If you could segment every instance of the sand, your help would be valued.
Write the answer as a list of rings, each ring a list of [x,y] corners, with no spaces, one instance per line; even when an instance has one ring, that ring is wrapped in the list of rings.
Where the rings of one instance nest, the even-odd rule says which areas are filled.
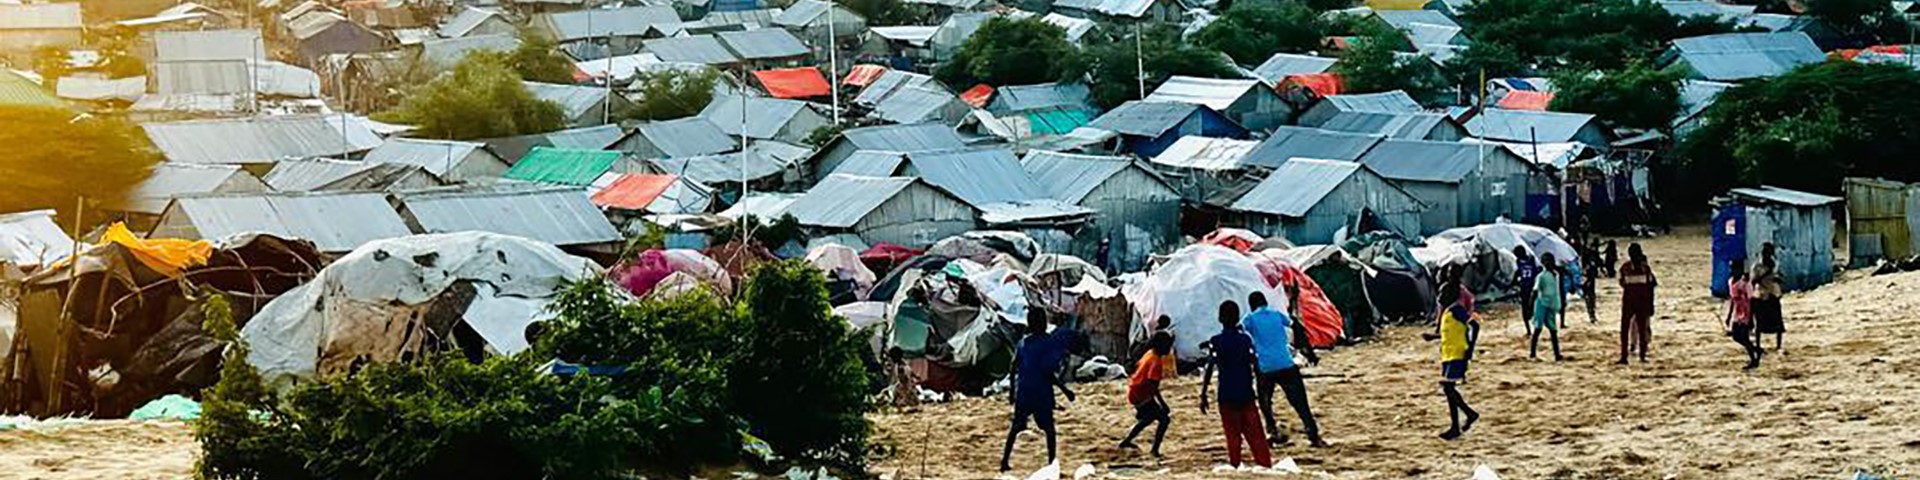
[[[1374,341],[1325,353],[1322,365],[1309,370],[1308,388],[1331,448],[1282,447],[1275,456],[1294,459],[1310,476],[1336,478],[1467,478],[1483,463],[1507,478],[1727,479],[1847,478],[1855,468],[1920,476],[1920,315],[1920,273],[1867,277],[1855,275],[1817,290],[1787,297],[1787,354],[1771,354],[1758,371],[1742,372],[1739,348],[1719,333],[1722,304],[1706,294],[1707,240],[1703,228],[1645,241],[1663,284],[1651,363],[1617,367],[1617,288],[1603,284],[1597,325],[1577,314],[1562,337],[1571,362],[1530,362],[1517,312],[1509,307],[1487,313],[1480,352],[1463,394],[1486,416],[1464,439],[1447,443],[1434,436],[1446,427],[1444,404],[1436,385],[1436,345],[1419,338],[1419,328],[1391,328]],[[1185,377],[1168,387],[1176,418],[1161,461],[1112,448],[1132,422],[1121,382],[1080,385],[1081,401],[1060,413],[1063,463],[1068,472],[1087,463],[1108,478],[1267,478],[1259,475],[1215,473],[1213,467],[1225,461],[1217,418],[1197,412],[1197,378]],[[101,421],[50,429],[0,432],[0,479],[189,478],[196,451],[189,427],[181,424]],[[875,472],[895,478],[993,479],[1007,413],[1005,398],[967,400],[872,415],[879,439],[898,451],[875,466]],[[1044,450],[1039,437],[1028,434],[1016,450],[1015,467],[1025,472],[1039,467]]]
[[[1709,253],[1704,228],[1643,241],[1662,281],[1650,363],[1618,366],[1618,287],[1601,283],[1598,324],[1574,313],[1562,337],[1570,362],[1530,361],[1517,310],[1507,306],[1482,315],[1486,329],[1464,395],[1485,416],[1462,441],[1444,442],[1435,436],[1447,427],[1445,403],[1437,388],[1436,344],[1420,339],[1421,328],[1392,328],[1371,342],[1326,353],[1307,381],[1312,404],[1332,448],[1310,449],[1301,440],[1275,451],[1276,458],[1292,458],[1312,476],[1343,478],[1467,478],[1483,463],[1506,478],[1846,478],[1857,468],[1920,476],[1920,273],[1854,278],[1786,298],[1786,354],[1768,354],[1761,369],[1743,373],[1744,356],[1720,328],[1724,305],[1707,292]],[[1147,478],[1216,478],[1239,475],[1212,471],[1226,459],[1217,417],[1198,413],[1198,378],[1189,376],[1168,386],[1176,417],[1161,460],[1113,447],[1132,422],[1121,381],[1078,386],[1083,398],[1060,413],[1062,465],[1067,472],[1089,463],[1105,476]],[[1004,398],[969,400],[873,415],[881,440],[899,447],[897,455],[877,465],[877,472],[899,478],[994,478],[1008,412]],[[1043,438],[1024,434],[1015,453],[1016,473],[1037,469],[1045,458]],[[1279,419],[1297,430],[1299,422],[1287,411]]]

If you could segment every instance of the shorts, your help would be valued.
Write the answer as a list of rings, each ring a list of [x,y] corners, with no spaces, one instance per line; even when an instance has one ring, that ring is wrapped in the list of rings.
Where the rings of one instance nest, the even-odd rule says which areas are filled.
[[[1559,324],[1558,319],[1559,309],[1544,305],[1536,304],[1533,309],[1532,320],[1533,326],[1538,327],[1544,327],[1555,332],[1559,330]]]
[[[1146,400],[1134,405],[1135,411],[1135,419],[1140,421],[1159,420],[1170,419],[1171,409],[1156,398]]]
[[[1468,360],[1458,360],[1446,361],[1442,363],[1442,377],[1443,381],[1453,382],[1465,379],[1468,371]]]
[[[1024,431],[1027,427],[1029,418],[1043,431],[1053,431],[1055,427],[1054,412],[1053,408],[1036,408],[1016,407],[1012,423],[1013,431]]]

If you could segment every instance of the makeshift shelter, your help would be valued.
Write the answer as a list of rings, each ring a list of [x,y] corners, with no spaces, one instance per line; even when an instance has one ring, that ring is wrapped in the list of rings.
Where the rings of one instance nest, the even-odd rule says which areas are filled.
[[[158,217],[175,198],[216,194],[261,193],[269,191],[269,186],[237,165],[209,165],[175,162],[161,162],[154,167],[147,178],[133,188],[119,205],[108,205],[107,210],[124,213],[131,228],[142,231],[152,228]]]
[[[769,27],[739,31],[723,31],[715,34],[719,41],[739,59],[750,67],[759,68],[780,65],[790,65],[804,59],[811,53],[806,44],[785,29]]]
[[[597,55],[588,55],[593,59],[636,53],[646,38],[655,38],[678,34],[683,30],[681,18],[670,5],[648,5],[613,9],[592,9],[545,14],[536,18],[532,24],[545,29],[549,37],[564,45],[582,43],[606,43],[602,45],[596,45]]]
[[[593,204],[607,210],[610,217],[621,218],[623,223],[631,223],[638,216],[648,214],[671,215],[697,215],[709,212],[715,201],[715,191],[685,176],[666,174],[607,174],[588,188]]]
[[[568,126],[579,127],[595,126],[608,123],[611,112],[618,112],[631,108],[631,102],[622,96],[613,94],[606,88],[591,86],[554,84],[535,82],[522,82],[535,98],[555,103],[560,106]]]
[[[1363,285],[1376,313],[1384,321],[1423,322],[1430,320],[1438,307],[1436,300],[1437,280],[1411,252],[1412,245],[1404,238],[1389,232],[1366,232],[1341,243],[1340,248],[1351,258],[1366,268]]]
[[[55,210],[36,210],[32,211],[0,214],[0,282],[8,282],[22,278],[26,274],[71,256],[74,250],[74,241],[54,221]],[[10,319],[0,318],[0,344],[5,344],[12,328]]]
[[[1097,112],[1097,108],[1090,101],[1090,91],[1086,85],[1079,83],[1042,83],[1044,84],[1002,86],[997,88],[992,99],[986,106],[987,110],[998,116],[1039,111],[1070,110]]]
[[[948,258],[969,260],[981,265],[993,264],[997,258],[1003,255],[1014,261],[1023,263],[1035,260],[1041,253],[1041,247],[1033,238],[1019,232],[992,230],[980,230],[967,232],[942,239],[927,249],[926,255]]]
[[[885,242],[908,246],[927,246],[942,238],[971,230],[977,223],[974,209],[958,197],[921,179],[904,177],[869,177],[845,175],[829,175],[786,209],[803,225],[827,231],[853,233],[869,243]]]
[[[525,188],[453,188],[400,193],[394,197],[401,214],[415,231],[433,234],[477,231],[522,237],[566,248],[579,248],[604,253],[614,253],[623,237],[588,199],[583,188],[541,185]]]
[[[1270,85],[1280,85],[1288,76],[1307,74],[1320,74],[1329,72],[1337,61],[1336,58],[1287,53],[1276,53],[1258,66],[1253,69],[1254,77]]]
[[[726,269],[718,262],[697,251],[678,249],[661,250],[655,249],[646,251],[609,271],[608,277],[632,294],[643,297],[659,292],[666,295],[682,293],[692,285],[685,282],[690,281],[712,288],[714,293],[723,297],[731,295],[733,282]]]
[[[950,126],[931,123],[908,125],[888,125],[847,129],[839,136],[822,147],[807,163],[807,169],[815,180],[819,181],[838,170],[839,166],[855,153],[864,151],[904,153],[934,150],[963,149],[968,145]]]
[[[1144,101],[1181,102],[1205,105],[1245,128],[1256,131],[1268,130],[1289,122],[1294,114],[1293,107],[1286,102],[1272,89],[1253,79],[1214,79],[1184,76],[1173,76],[1164,82],[1146,97]]]
[[[1300,268],[1277,257],[1271,257],[1262,252],[1254,252],[1249,255],[1270,287],[1286,296],[1298,312],[1298,318],[1307,332],[1309,343],[1316,348],[1331,348],[1343,337],[1346,322],[1339,311],[1314,279],[1308,275]]]
[[[1125,151],[1147,158],[1155,157],[1183,136],[1200,136],[1218,138],[1244,138],[1248,133],[1246,129],[1207,106],[1189,103],[1173,102],[1128,101],[1092,120],[1086,126],[1118,133],[1123,140]]]
[[[360,191],[374,190],[395,191],[437,187],[443,184],[440,179],[418,166],[392,163],[375,163],[329,159],[301,159],[276,162],[261,180],[277,192]]]
[[[752,96],[748,97],[729,95],[716,97],[698,114],[713,123],[728,135],[738,137],[743,135],[756,140],[776,140],[792,144],[805,144],[815,131],[832,124],[832,119],[815,104],[798,100]]]
[[[1920,220],[1913,217],[1920,214],[1920,187],[1910,184],[1882,179],[1847,177],[1843,183],[1849,243],[1850,265],[1862,265],[1881,259],[1905,260],[1920,252],[1915,242],[1920,239]]]
[[[1092,210],[1095,218],[1077,233],[1069,251],[1072,255],[1094,260],[1101,269],[1116,272],[1141,270],[1150,254],[1169,250],[1179,239],[1178,227],[1181,196],[1168,182],[1136,160],[1126,158],[1031,151],[1021,161],[1022,168],[1055,200]]]
[[[1243,254],[1253,252],[1257,246],[1265,241],[1262,236],[1249,230],[1236,228],[1221,228],[1209,233],[1205,236],[1200,238],[1198,244],[1219,246],[1230,249]]]
[[[1298,116],[1296,123],[1301,126],[1318,128],[1339,112],[1414,113],[1423,112],[1423,107],[1404,91],[1395,90],[1388,92],[1365,94],[1343,94],[1326,96]]]
[[[59,49],[80,48],[83,44],[84,22],[81,5],[77,3],[12,3],[0,3],[0,58],[25,64],[37,50],[48,48]]]
[[[932,123],[943,125],[957,125],[963,121],[972,110],[972,106],[959,97],[946,90],[933,85],[923,86],[904,86],[894,91],[872,106],[871,117],[887,123],[904,124]]]
[[[744,181],[758,190],[773,189],[784,185],[789,173],[794,172],[800,162],[813,152],[807,147],[776,141],[762,141],[750,144],[745,151],[702,156],[654,159],[649,162],[657,169],[670,174],[683,176],[699,184],[708,186],[737,185]],[[729,196],[729,201],[737,201],[738,188],[729,188],[720,193]]]
[[[1176,342],[1174,350],[1177,357],[1184,361],[1199,361],[1206,358],[1200,344],[1219,331],[1218,313],[1221,303],[1233,303],[1243,315],[1247,310],[1247,300],[1250,293],[1262,293],[1275,308],[1286,308],[1288,302],[1266,282],[1252,259],[1236,251],[1212,245],[1192,245],[1177,251],[1147,274],[1145,293],[1141,298],[1132,298],[1143,322],[1152,322],[1163,316],[1169,317]],[[1150,326],[1142,324],[1142,331],[1149,331]]]
[[[717,125],[705,118],[695,116],[680,119],[653,121],[640,124],[630,133],[615,143],[612,149],[620,151],[640,159],[675,158],[710,155],[740,150],[741,143],[736,139],[730,137]]]
[[[1383,136],[1398,139],[1442,141],[1458,141],[1471,137],[1466,128],[1447,115],[1438,113],[1343,112],[1339,112],[1330,117],[1319,128],[1326,130]]]
[[[1330,245],[1315,245],[1280,249],[1269,249],[1254,253],[1256,262],[1276,261],[1303,271],[1320,291],[1320,296],[1334,308],[1342,320],[1341,335],[1349,339],[1361,339],[1373,336],[1378,315],[1369,297],[1365,282],[1370,271],[1368,266],[1352,259],[1342,248]],[[1311,293],[1302,293],[1300,300],[1303,310],[1318,302]],[[1301,291],[1308,289],[1303,281]]]
[[[454,183],[490,183],[499,179],[510,168],[506,161],[482,143],[408,138],[392,138],[367,153],[364,162],[412,165],[420,167],[443,180]]]
[[[309,65],[317,64],[323,57],[331,55],[378,52],[387,48],[388,38],[368,27],[331,11],[319,10],[302,15],[286,24],[301,59]]]
[[[1054,198],[1020,164],[1010,151],[992,148],[974,149],[925,151],[891,156],[861,155],[842,163],[836,174],[917,177],[954,195],[981,212],[981,220],[984,224],[1046,227],[1078,223],[1094,212]]]
[[[363,121],[355,121],[339,115],[291,115],[268,117],[190,121],[142,124],[141,128],[168,161],[210,164],[249,164],[270,163],[288,158],[341,157],[371,150],[385,141]]]
[[[1800,66],[1825,61],[1826,57],[1810,36],[1800,32],[1777,33],[1727,33],[1675,39],[1671,48],[1660,57],[1659,64],[1665,69],[1683,72],[1690,79],[1730,82],[1780,75]]]
[[[320,251],[330,253],[347,252],[371,241],[406,236],[413,232],[388,202],[385,194],[376,192],[324,192],[320,193],[274,193],[187,197],[174,200],[161,215],[150,237],[198,240],[215,240],[248,233],[264,233],[286,238],[312,241]]]
[[[867,30],[867,19],[838,3],[819,0],[798,0],[773,17],[773,25],[784,28],[799,36],[809,45],[826,45],[831,40],[860,36]]]
[[[1832,281],[1834,269],[1834,205],[1844,200],[1840,198],[1768,186],[1736,188],[1720,201],[1711,227],[1713,263],[1710,288],[1715,296],[1725,297],[1731,262],[1745,262],[1749,272],[1759,263],[1763,244],[1772,243],[1776,249],[1776,260],[1785,288],[1792,291],[1808,290]]]
[[[507,179],[541,183],[577,186],[587,186],[607,173],[641,173],[649,171],[649,167],[616,151],[571,149],[565,148],[535,147],[502,175]]]
[[[1333,242],[1337,234],[1346,228],[1361,211],[1371,211],[1397,232],[1406,235],[1414,234],[1425,206],[1414,196],[1362,164],[1342,161],[1295,158],[1277,168],[1251,190],[1232,202],[1228,209],[1240,224],[1261,235],[1283,237],[1296,244],[1321,244]]]
[[[1454,110],[1454,115],[1474,137],[1490,140],[1527,144],[1575,142],[1602,148],[1610,146],[1617,137],[1612,130],[1601,124],[1596,116],[1588,114],[1495,108],[1474,112],[1461,107]]]
[[[1376,145],[1386,138],[1382,135],[1352,133],[1300,127],[1279,127],[1246,154],[1243,164],[1270,169],[1278,168],[1293,158],[1308,158],[1356,162]]]
[[[467,6],[461,9],[438,28],[437,33],[444,38],[455,38],[479,35],[516,34],[516,28],[503,12],[497,10]]]
[[[809,67],[790,68],[754,71],[753,76],[758,84],[772,97],[779,99],[796,99],[819,98],[831,96],[832,90],[826,79],[817,68]]]
[[[1480,144],[1407,140],[1384,140],[1368,151],[1359,161],[1384,177],[1396,182],[1428,208],[1421,216],[1419,229],[1424,235],[1459,226],[1491,223],[1501,218],[1516,219],[1527,218],[1529,195],[1550,191],[1547,180],[1531,163],[1502,147]]]
[[[878,280],[877,276],[863,263],[859,253],[851,247],[834,244],[827,244],[814,247],[808,250],[806,261],[826,274],[831,297],[837,299],[856,300],[864,298]],[[847,301],[835,301],[836,305],[847,303]]]

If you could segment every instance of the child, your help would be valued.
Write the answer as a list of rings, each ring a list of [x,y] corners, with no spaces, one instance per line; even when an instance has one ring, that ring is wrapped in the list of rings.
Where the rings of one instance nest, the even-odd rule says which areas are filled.
[[[1205,368],[1201,396],[1201,411],[1204,415],[1208,409],[1208,393],[1216,366],[1219,371],[1220,389],[1218,393],[1219,409],[1228,449],[1229,465],[1236,468],[1241,466],[1242,442],[1250,444],[1256,464],[1262,467],[1272,467],[1271,454],[1255,401],[1253,387],[1253,375],[1256,361],[1251,338],[1239,328],[1239,312],[1237,306],[1230,300],[1221,303],[1218,319],[1222,326],[1221,333],[1208,340],[1209,360]]]
[[[1310,364],[1317,364],[1318,358],[1311,346],[1303,322],[1297,321],[1297,316],[1290,316],[1270,308],[1264,295],[1258,291],[1249,295],[1250,314],[1240,323],[1248,337],[1253,340],[1258,369],[1257,386],[1257,402],[1268,433],[1270,445],[1283,445],[1288,443],[1288,438],[1276,421],[1273,411],[1273,394],[1276,387],[1283,391],[1287,400],[1301,420],[1303,428],[1311,446],[1323,448],[1327,445],[1320,436],[1317,422],[1311,410],[1300,366],[1295,363],[1294,352],[1299,351]]]
[[[1550,252],[1541,254],[1541,262],[1545,267],[1536,277],[1533,291],[1531,336],[1529,356],[1537,359],[1537,348],[1542,330],[1550,332],[1550,338],[1555,361],[1563,360],[1557,331],[1565,325],[1562,316],[1564,312],[1564,287],[1561,281],[1561,268],[1554,255]]]
[[[1755,286],[1746,274],[1743,260],[1735,259],[1730,266],[1728,312],[1724,321],[1729,335],[1735,342],[1742,346],[1749,360],[1744,368],[1749,370],[1757,368],[1765,350],[1756,344],[1753,329],[1752,301]]]
[[[1515,246],[1512,253],[1516,256],[1516,266],[1514,284],[1518,289],[1518,303],[1522,314],[1523,326],[1530,328],[1535,318],[1534,310],[1527,308],[1534,304],[1534,297],[1537,293],[1536,284],[1543,268],[1523,246]]]
[[[1658,285],[1658,280],[1639,244],[1631,243],[1628,248],[1628,262],[1622,265],[1618,273],[1618,281],[1623,289],[1620,352],[1618,364],[1627,364],[1630,354],[1637,351],[1641,363],[1646,363],[1650,342],[1651,330],[1650,323],[1655,313],[1655,292]]]
[[[1765,242],[1762,246],[1761,260],[1752,273],[1751,278],[1754,287],[1752,309],[1756,332],[1756,343],[1762,343],[1765,334],[1774,334],[1776,338],[1776,352],[1783,352],[1784,334],[1784,321],[1782,309],[1782,298],[1785,292],[1784,281],[1776,261],[1776,246],[1771,242]]]
[[[1013,388],[1008,398],[1014,406],[1012,422],[1004,445],[1000,468],[1002,472],[1012,470],[1009,461],[1017,434],[1026,429],[1029,418],[1045,433],[1049,465],[1057,461],[1056,434],[1053,412],[1056,404],[1051,390],[1057,386],[1071,402],[1076,397],[1057,374],[1067,355],[1068,346],[1062,337],[1048,334],[1048,322],[1043,309],[1028,309],[1027,334],[1016,351],[1014,362],[1015,368],[1009,380]]]
[[[1441,292],[1460,295],[1444,309],[1439,319],[1442,375],[1440,383],[1448,404],[1451,428],[1438,436],[1444,440],[1455,440],[1470,429],[1480,415],[1465,402],[1457,387],[1457,383],[1465,379],[1469,364],[1477,344],[1479,325],[1472,312],[1463,302],[1466,298],[1459,293],[1461,288],[1442,288]],[[1456,270],[1448,284],[1459,285],[1459,276]],[[1463,413],[1466,418],[1464,423],[1460,420]]]
[[[1161,456],[1161,444],[1170,425],[1170,407],[1162,395],[1161,386],[1163,381],[1174,377],[1175,360],[1172,355],[1173,337],[1169,332],[1155,331],[1149,341],[1150,348],[1137,364],[1128,386],[1128,400],[1135,408],[1136,424],[1118,447],[1122,449],[1138,449],[1133,441],[1147,426],[1157,423],[1150,454],[1157,458]],[[1161,324],[1170,324],[1170,320],[1162,316]]]

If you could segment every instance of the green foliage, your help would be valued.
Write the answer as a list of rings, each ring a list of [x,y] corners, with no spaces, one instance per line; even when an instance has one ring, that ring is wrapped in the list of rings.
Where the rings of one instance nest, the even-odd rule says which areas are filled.
[[[984,23],[936,73],[944,83],[962,88],[978,83],[994,85],[1022,85],[1048,82],[1058,77],[1074,54],[1074,47],[1067,42],[1064,30],[1037,17],[1014,19],[995,17]]]
[[[1318,11],[1297,0],[1243,0],[1234,3],[1224,15],[1198,32],[1194,39],[1196,43],[1223,52],[1240,64],[1259,65],[1277,52],[1297,53],[1315,50],[1330,30],[1329,22],[1323,19]]]
[[[558,52],[555,42],[543,34],[530,28],[522,28],[516,33],[520,43],[516,49],[505,54],[504,62],[524,80],[547,83],[570,84],[575,82],[574,75],[576,68],[572,62]]]
[[[1085,81],[1089,86],[1091,99],[1100,107],[1109,108],[1144,96],[1138,85],[1139,67],[1143,62],[1147,93],[1173,75],[1219,78],[1233,78],[1238,73],[1220,53],[1200,47],[1182,40],[1178,28],[1165,25],[1159,25],[1142,30],[1137,47],[1133,34],[1114,40],[1085,45],[1081,56],[1064,73],[1061,81]]]
[[[848,0],[837,3],[846,10],[864,17],[870,26],[884,26],[909,25],[919,20],[923,12],[900,0]]]
[[[731,363],[730,383],[736,410],[751,425],[752,433],[784,453],[821,461],[845,470],[859,470],[864,461],[869,426],[866,421],[868,376],[863,357],[867,342],[832,314],[822,272],[801,260],[788,260],[757,267],[745,286],[742,329],[733,348],[737,355]]]
[[[1914,162],[1914,152],[1920,152],[1920,114],[1920,98],[1898,93],[1920,90],[1920,72],[1894,65],[1873,65],[1850,62],[1829,62],[1802,67],[1779,77],[1754,80],[1725,91],[1705,113],[1705,122],[1682,141],[1677,152],[1687,161],[1688,189],[1673,195],[1683,201],[1698,201],[1738,183],[1762,183],[1819,192],[1836,192],[1844,176],[1881,177],[1905,181],[1920,180],[1920,162]]]
[[[1630,0],[1483,0],[1470,4],[1460,16],[1466,34],[1475,41],[1467,50],[1496,49],[1500,52],[1474,56],[1477,61],[1500,60],[1490,65],[1508,67],[1511,60],[1520,65],[1542,70],[1570,67],[1586,69],[1619,69],[1635,61],[1651,61],[1665,49],[1667,42],[1675,38],[1733,31],[1731,25],[1710,19],[1685,19],[1672,15],[1653,2]]]
[[[1377,37],[1362,38],[1342,52],[1339,60],[1333,68],[1333,72],[1340,74],[1345,84],[1345,92],[1356,93],[1371,93],[1398,90],[1405,91],[1415,98],[1430,101],[1438,94],[1439,73],[1432,63],[1421,58],[1396,56],[1395,44]]]
[[[147,176],[161,158],[150,146],[137,128],[119,119],[96,116],[77,117],[73,112],[53,107],[5,106],[0,109],[0,145],[9,145],[6,155],[0,155],[0,178],[6,178],[6,188],[0,190],[0,211],[10,212],[54,207],[66,212],[74,207],[77,199],[83,197],[92,202],[116,204]]]
[[[744,216],[738,221],[715,229],[711,236],[715,244],[732,242],[740,239],[742,228],[751,224],[752,241],[769,248],[777,248],[790,242],[806,243],[807,237],[797,219],[790,214],[785,214],[770,223],[759,217],[751,215]]]
[[[1588,113],[1619,126],[1653,130],[1667,130],[1680,107],[1679,73],[1659,71],[1640,62],[1622,70],[1607,72],[1582,72],[1558,76],[1553,80],[1556,92],[1549,109],[1556,111]]]
[[[214,294],[202,304],[203,327],[212,338],[225,344],[220,381],[202,393],[202,415],[195,425],[195,438],[203,450],[197,466],[200,478],[223,479],[303,478],[302,461],[293,447],[295,440],[287,430],[272,427],[272,423],[286,420],[268,413],[274,411],[275,400],[261,376],[246,360],[248,349],[240,339],[229,303],[223,296]]]
[[[1889,2],[1877,0],[1805,0],[1806,14],[1818,19],[1843,32],[1859,32],[1866,29],[1868,22],[1894,14]]]
[[[1482,78],[1489,79],[1505,77],[1522,76],[1532,73],[1531,63],[1517,50],[1501,44],[1487,43],[1476,43],[1448,60],[1442,67],[1442,71],[1449,84],[1457,86],[1478,86]]]
[[[806,144],[816,147],[823,147],[841,134],[845,130],[845,126],[830,124],[825,126],[819,127],[809,133],[808,137],[804,140]]]
[[[523,85],[519,76],[496,55],[469,55],[449,73],[408,91],[397,108],[378,115],[381,120],[418,126],[420,135],[431,138],[461,140],[512,136],[557,130],[565,126],[566,118],[560,106],[537,98]]]
[[[719,73],[713,69],[687,70],[670,69],[653,72],[640,72],[634,81],[633,89],[639,92],[638,98],[629,109],[619,112],[620,118],[650,121],[682,118],[698,114],[712,101],[714,88],[719,79]]]

